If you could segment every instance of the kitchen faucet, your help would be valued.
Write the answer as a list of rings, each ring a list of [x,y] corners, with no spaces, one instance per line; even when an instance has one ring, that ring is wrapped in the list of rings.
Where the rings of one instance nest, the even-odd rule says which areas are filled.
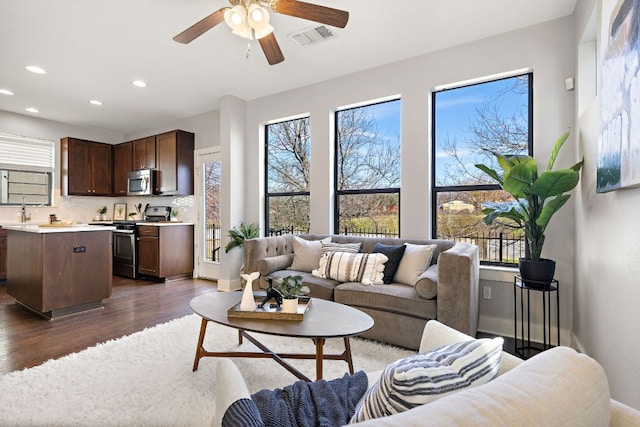
[[[23,222],[23,223],[31,219],[29,214],[27,217],[26,208],[25,196],[23,195],[22,199],[21,212],[21,222]]]

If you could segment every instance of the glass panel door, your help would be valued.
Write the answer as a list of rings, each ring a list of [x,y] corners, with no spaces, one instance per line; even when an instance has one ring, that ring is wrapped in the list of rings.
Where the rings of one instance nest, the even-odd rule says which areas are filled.
[[[198,260],[197,264],[198,277],[218,279],[219,275],[219,266],[221,251],[220,221],[221,203],[220,191],[221,187],[221,163],[218,148],[206,151],[201,149],[196,154],[197,172],[198,178],[197,187],[198,200],[201,200],[199,218],[197,230],[198,236]]]

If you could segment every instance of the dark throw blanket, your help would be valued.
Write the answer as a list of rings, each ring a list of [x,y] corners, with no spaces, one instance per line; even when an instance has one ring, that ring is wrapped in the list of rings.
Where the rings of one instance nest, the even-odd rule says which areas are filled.
[[[348,423],[355,411],[355,406],[367,389],[368,381],[365,373],[360,371],[352,375],[345,374],[342,378],[329,381],[323,380],[308,383],[303,381],[298,381],[281,389],[259,391],[251,396],[262,419],[263,425],[267,427],[332,427],[341,426]],[[244,419],[251,425],[260,425],[256,420],[254,408],[246,408],[249,401],[235,402],[242,405],[244,411],[248,411],[252,415]],[[230,416],[227,422],[234,418],[236,423],[240,417],[237,412],[234,417],[228,412],[224,417]],[[230,407],[231,412],[235,411]]]

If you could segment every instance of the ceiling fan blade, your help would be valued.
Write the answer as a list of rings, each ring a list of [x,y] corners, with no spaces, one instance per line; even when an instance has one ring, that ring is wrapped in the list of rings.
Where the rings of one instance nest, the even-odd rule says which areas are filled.
[[[280,63],[284,61],[284,57],[279,45],[273,33],[270,34],[258,40],[263,51],[266,57],[269,64],[274,65]]]
[[[174,37],[173,40],[180,43],[187,44],[222,22],[224,21],[224,13],[227,8],[221,8],[193,25]]]
[[[321,23],[340,28],[344,28],[347,24],[349,17],[349,12],[327,7],[304,2],[295,0],[278,0],[275,6],[274,10],[279,13]]]

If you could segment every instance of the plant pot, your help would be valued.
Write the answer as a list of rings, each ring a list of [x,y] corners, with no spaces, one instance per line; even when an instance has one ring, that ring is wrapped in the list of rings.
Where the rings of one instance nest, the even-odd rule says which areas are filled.
[[[298,305],[298,299],[297,297],[295,298],[283,298],[282,303],[282,312],[285,313],[297,313]]]
[[[526,258],[519,258],[519,268],[521,277],[524,284],[529,287],[539,289],[545,289],[549,287],[554,277],[556,264],[554,260],[546,259],[542,258],[538,261],[534,261]]]

